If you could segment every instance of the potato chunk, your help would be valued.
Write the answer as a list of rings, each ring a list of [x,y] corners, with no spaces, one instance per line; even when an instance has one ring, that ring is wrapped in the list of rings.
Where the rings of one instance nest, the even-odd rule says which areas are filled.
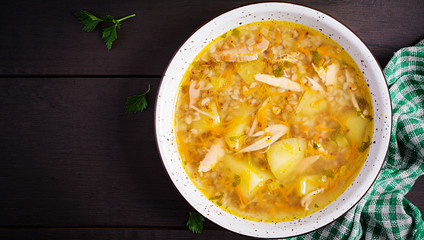
[[[240,190],[245,197],[248,198],[252,197],[257,191],[261,185],[269,179],[274,179],[271,173],[265,170],[260,169],[259,167],[254,164],[250,164],[246,161],[242,159],[240,160],[230,155],[227,155],[223,163],[225,168],[229,168],[232,173],[240,176]]]
[[[272,172],[279,181],[283,182],[290,173],[294,169],[298,162],[304,158],[304,152],[306,148],[306,140],[299,138],[291,138],[287,139],[284,139],[280,141],[276,142],[271,146],[267,152],[267,159]]]
[[[228,145],[231,150],[236,151],[240,150],[241,146],[241,138],[244,134],[245,129],[248,127],[250,122],[248,118],[239,118],[234,121],[234,123],[230,124],[228,131],[225,134],[225,139]]]
[[[263,62],[261,61],[253,61],[249,62],[239,63],[237,72],[241,77],[245,83],[249,85],[256,81],[254,77],[256,73],[257,74],[263,72],[265,66]]]
[[[327,185],[327,177],[325,176],[317,175],[313,175],[311,176],[307,176],[300,179],[298,187],[298,192],[299,196],[303,196],[308,194],[319,189],[320,188],[325,188]]]
[[[347,118],[346,125],[345,125],[348,131],[347,134],[348,138],[352,141],[356,141],[354,142],[359,143],[364,140],[364,135],[367,127],[369,123],[369,120],[363,118],[355,112],[351,110],[351,112],[347,114]]]
[[[297,108],[297,113],[298,113],[305,116],[312,116],[321,112],[325,111],[328,107],[328,103],[326,99],[318,92],[312,91],[309,91],[305,92]]]

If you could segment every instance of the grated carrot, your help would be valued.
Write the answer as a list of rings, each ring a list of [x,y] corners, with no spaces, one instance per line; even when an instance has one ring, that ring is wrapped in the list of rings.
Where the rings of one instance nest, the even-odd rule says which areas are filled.
[[[281,41],[281,33],[279,32],[276,33],[277,36],[276,41],[276,45],[279,45]]]
[[[345,120],[344,123],[343,123],[336,118],[337,117],[331,116],[330,115],[330,119],[334,120],[336,122],[340,125],[340,132],[343,132],[345,126],[343,125],[347,122]]]
[[[278,190],[279,190],[281,194],[287,202],[288,201],[290,200],[288,198],[287,195],[282,188],[278,188]]]
[[[324,55],[332,57],[337,59],[340,60],[340,57],[336,55],[331,52],[330,51],[330,46],[328,45],[324,45],[319,47],[318,46],[317,51],[320,55]]]
[[[324,100],[322,98],[318,98],[317,100],[310,104],[312,106],[310,107],[315,107],[316,106],[321,102]]]
[[[318,141],[320,136],[319,132],[318,134],[317,132],[313,137],[314,142],[315,141]]]
[[[257,87],[250,88],[247,92],[246,90],[245,95],[249,95],[260,88],[260,86],[255,86]]]
[[[240,199],[241,203],[245,205],[246,203],[247,205],[247,201],[243,194],[242,194],[239,186],[237,186],[236,185],[235,190],[237,194]]]
[[[265,128],[266,122],[266,111],[268,108],[269,104],[269,100],[264,100],[267,101],[268,101],[259,109],[257,113],[257,117],[258,123],[262,124],[261,125],[262,130],[266,129]]]
[[[226,88],[231,85],[232,85],[233,81],[233,74],[236,70],[233,68],[231,68],[224,72],[224,77],[226,80],[224,84],[218,89],[221,90],[222,90]]]
[[[299,51],[305,54],[306,55],[311,55],[311,53],[307,48],[306,50],[303,46],[299,48]]]
[[[300,127],[300,131],[303,132],[305,132],[309,130],[309,127],[302,125]]]
[[[294,184],[288,189],[287,194],[288,195],[290,195],[297,186],[299,184],[296,183]]]

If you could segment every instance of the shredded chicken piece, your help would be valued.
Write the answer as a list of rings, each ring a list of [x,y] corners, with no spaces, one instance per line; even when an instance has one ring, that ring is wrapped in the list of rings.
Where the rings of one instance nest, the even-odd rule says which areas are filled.
[[[312,86],[312,90],[319,91],[320,93],[325,94],[325,91],[323,87],[317,82],[313,79],[307,76],[305,77],[311,82]]]
[[[191,108],[199,113],[209,117],[212,118],[212,119],[214,122],[216,124],[220,122],[220,120],[219,116],[214,116],[206,112],[201,110],[193,105],[190,105],[190,109]]]
[[[330,65],[329,65],[327,69],[325,81],[324,82],[326,86],[329,86],[336,85],[337,81],[337,77],[340,67],[338,63],[334,63]]]
[[[254,120],[250,129],[248,135],[251,136],[255,130],[257,126],[258,122],[256,118],[254,118]]]
[[[281,77],[277,78],[273,76],[265,74],[257,74],[254,76],[257,81],[265,83],[272,86],[278,87],[281,89],[285,90],[289,90],[299,92],[303,91],[301,85],[293,81],[292,81],[285,77]]]
[[[207,172],[214,168],[218,162],[220,158],[222,158],[225,154],[225,145],[223,140],[221,139],[216,139],[210,148],[208,152],[200,163],[198,170],[200,172]]]
[[[267,135],[262,138],[261,138],[252,144],[239,151],[239,153],[255,151],[265,148],[269,146],[273,143],[275,142],[288,132],[288,127],[284,125],[280,124],[275,124],[265,128],[265,131],[261,131],[254,134],[253,136],[260,136]]]
[[[318,75],[321,79],[323,81],[325,81],[325,73],[326,73],[323,67],[321,67],[317,68],[313,62],[312,65],[314,69]]]
[[[351,100],[353,107],[354,105],[355,110],[361,113],[361,117],[364,118],[366,117],[364,115],[360,108],[355,96],[351,91],[350,93],[349,91]]]
[[[289,54],[284,54],[280,56],[278,56],[275,60],[275,61],[280,62],[284,61],[293,63],[297,63],[299,60],[300,53],[296,52],[295,53]]]
[[[349,85],[354,84],[354,77],[352,75],[351,71],[350,71],[347,69],[345,69],[345,73],[346,81]]]
[[[216,61],[235,62],[239,62],[252,61],[258,59],[259,55],[267,49],[269,45],[269,41],[264,38],[262,38],[260,42],[256,43],[256,42],[247,46],[241,46],[237,48],[228,49],[223,51],[215,56]]]
[[[313,62],[312,64],[313,68],[324,83],[327,86],[331,86],[336,84],[337,82],[337,77],[340,67],[341,66],[337,63],[333,63],[326,68],[328,69],[324,69],[322,66],[317,68],[314,64]]]
[[[301,199],[301,206],[304,207],[305,207],[305,211],[307,211],[309,210],[309,206],[312,201],[314,196],[324,191],[324,188],[320,188],[308,194]]]
[[[359,107],[358,103],[356,99],[356,98],[352,92],[349,92],[350,94],[351,101],[356,110],[359,111],[361,110]]]
[[[265,135],[267,133],[271,133],[279,131],[280,129],[284,129],[282,128],[284,127],[288,128],[285,125],[281,124],[274,124],[276,125],[272,125],[266,128],[265,127],[265,131],[259,131],[254,134],[252,134],[252,137],[257,137]]]

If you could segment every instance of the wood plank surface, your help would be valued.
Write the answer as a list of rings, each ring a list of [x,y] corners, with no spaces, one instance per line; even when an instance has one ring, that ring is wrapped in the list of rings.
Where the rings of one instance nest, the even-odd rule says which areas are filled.
[[[185,239],[183,240],[192,239],[204,240],[209,239],[231,240],[246,239],[253,239],[229,231],[221,230],[206,230],[201,234],[194,234],[185,229],[173,229],[165,231],[158,229],[80,229],[65,229],[50,228],[46,229],[27,229],[23,230],[19,229],[10,229],[0,230],[0,238],[3,239],[42,240],[46,239],[77,240],[85,239],[98,240],[123,240],[146,239],[170,239],[174,240]]]
[[[158,84],[160,79],[118,78],[101,79],[69,78],[38,78],[16,79],[0,79],[0,135],[1,156],[0,177],[0,208],[0,225],[5,226],[101,226],[183,226],[190,208],[173,186],[165,172],[156,148],[154,132],[154,102]],[[150,82],[152,89],[147,99],[150,106],[142,114],[129,114],[124,111],[126,97],[144,91]]]
[[[50,239],[71,240],[91,239],[89,240],[123,240],[146,239],[157,239],[180,240],[195,239],[202,240],[213,239],[228,240],[251,239],[250,237],[242,236],[232,232],[223,230],[210,230],[206,229],[202,234],[194,234],[185,229],[173,229],[165,231],[160,229],[82,229],[65,229],[50,228],[46,229],[0,229],[0,239],[7,239],[38,240]]]
[[[181,1],[158,0],[154,1],[141,1],[131,0],[125,1],[78,0],[74,1],[8,1],[0,4],[2,31],[0,38],[0,74],[38,75],[161,75],[176,50],[196,29],[209,20],[223,12],[241,5],[258,1],[228,1],[224,0],[206,1],[185,0]],[[398,1],[372,1],[366,0],[329,2],[325,0],[315,1],[295,1],[326,12],[344,23],[360,37],[375,55],[383,67],[392,56],[393,52],[401,48],[415,43],[424,36],[424,0]],[[82,32],[82,26],[72,14],[83,9],[91,11],[101,16],[109,14],[119,18],[135,12],[137,16],[122,23],[122,28],[118,34],[118,38],[111,51],[107,51],[101,39],[99,29],[91,33]]]
[[[2,30],[0,37],[0,239],[250,239],[226,230],[206,220],[204,233],[200,235],[189,233],[185,225],[191,207],[178,192],[166,174],[156,147],[154,131],[154,103],[161,76],[177,48],[201,25],[221,13],[236,7],[257,1],[216,0],[212,1],[185,0],[181,1],[158,0],[154,1],[102,1],[98,0],[52,1],[17,0],[0,3]],[[331,2],[324,0],[296,1],[326,12],[344,23],[358,35],[375,55],[383,68],[396,50],[413,44],[424,37],[424,0],[396,1],[343,0]],[[119,18],[135,12],[137,16],[124,22],[111,51],[107,50],[101,38],[100,29],[88,34],[82,31],[82,26],[72,14],[80,10],[88,10],[101,16],[109,14]],[[125,113],[125,98],[145,91],[151,83],[151,91],[147,97],[149,106],[143,113],[131,114]],[[424,213],[424,179],[422,176],[406,196]]]

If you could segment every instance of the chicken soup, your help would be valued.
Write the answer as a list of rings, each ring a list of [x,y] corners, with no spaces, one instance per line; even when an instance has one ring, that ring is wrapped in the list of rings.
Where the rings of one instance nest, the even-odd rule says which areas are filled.
[[[347,52],[334,41],[320,32],[302,25],[283,21],[262,21],[241,26],[226,32],[203,49],[190,65],[180,85],[174,113],[175,124],[174,131],[178,151],[183,165],[191,179],[202,193],[216,205],[233,214],[250,220],[271,222],[288,221],[309,215],[321,209],[337,198],[351,184],[363,165],[371,143],[373,126],[373,109],[370,92],[362,73]]]

